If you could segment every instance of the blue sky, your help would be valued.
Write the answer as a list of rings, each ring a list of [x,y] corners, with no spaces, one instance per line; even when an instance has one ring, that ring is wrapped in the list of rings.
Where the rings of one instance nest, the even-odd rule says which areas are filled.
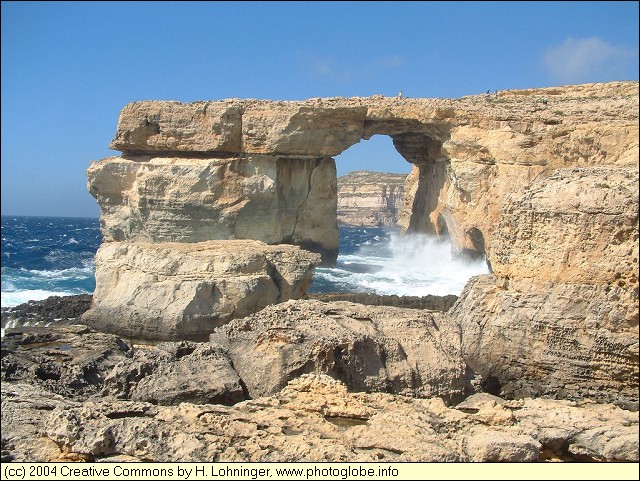
[[[119,111],[129,101],[154,99],[188,101],[234,97],[291,100],[323,96],[395,95],[400,89],[409,97],[455,97],[495,90],[619,80],[638,80],[638,2],[172,2],[2,2],[1,114],[2,215],[98,216],[97,202],[87,193],[85,171],[91,161],[118,154],[106,148],[114,134]],[[337,158],[339,175],[355,170],[408,172],[411,167],[396,154],[388,137],[377,137],[356,145]]]

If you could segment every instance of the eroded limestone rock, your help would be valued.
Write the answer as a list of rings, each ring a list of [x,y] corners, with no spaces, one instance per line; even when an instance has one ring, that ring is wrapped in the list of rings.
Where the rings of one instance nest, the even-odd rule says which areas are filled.
[[[7,329],[2,340],[2,382],[23,382],[74,399],[85,399],[101,390],[104,381],[115,365],[132,356],[133,348],[129,342],[115,335],[98,332],[86,326],[80,325],[63,326],[57,325],[53,327],[23,327],[15,329]]]
[[[337,256],[338,234],[336,216],[336,177],[334,160],[327,158],[287,158],[265,155],[255,155],[230,158],[191,158],[157,157],[133,160],[117,157],[108,158],[92,164],[88,170],[89,188],[101,206],[101,230],[105,241],[148,242],[156,243],[167,242],[193,243],[212,240],[251,239],[271,244],[292,243],[321,254],[326,262],[333,262]]]
[[[141,402],[104,400],[79,403],[48,398],[21,385],[3,383],[3,450],[16,461],[111,460],[182,462],[297,462],[301,461],[380,462],[410,462],[575,460],[638,461],[638,415],[608,404],[583,403],[538,399],[484,404],[476,414],[446,407],[441,399],[413,399],[384,393],[350,393],[343,384],[324,376],[305,375],[293,381],[278,394],[240,403],[234,406],[181,404],[177,406],[158,406]],[[4,423],[9,413],[15,420],[26,419],[27,423]],[[38,412],[38,403],[48,407]],[[38,437],[36,430],[45,434]]]
[[[337,216],[339,223],[356,226],[393,227],[397,226],[397,213],[402,208],[406,175],[402,174],[391,174],[375,172],[357,171],[338,178],[338,199]]]
[[[161,405],[177,405],[183,402],[202,404],[210,403],[232,405],[247,398],[242,383],[231,362],[223,351],[206,343],[197,343],[183,341],[176,343],[169,342],[161,343],[157,347],[137,345],[133,355],[117,364],[105,378],[100,396],[110,398],[137,401],[143,401]]]
[[[291,301],[264,309],[255,315],[233,321],[215,331],[210,337],[211,345],[224,347],[252,397],[274,394],[284,387],[287,382],[304,373],[325,373],[344,381],[350,390],[399,393],[419,397],[439,396],[449,403],[459,402],[466,394],[468,370],[461,356],[457,327],[444,313],[378,306],[366,306],[345,302],[322,303],[317,300]]]
[[[498,380],[502,394],[508,397],[543,396],[572,399],[591,398],[600,402],[610,402],[634,410],[638,410],[638,345],[637,302],[637,291],[625,288],[579,284],[537,285],[527,280],[502,282],[492,275],[475,277],[466,287],[457,303],[449,313],[461,324],[463,356],[474,371],[487,378],[492,377]]]
[[[83,322],[105,331],[137,339],[204,339],[216,327],[234,318],[242,317],[257,311],[268,305],[303,296],[311,281],[312,267],[319,263],[319,256],[294,246],[284,245],[269,246],[258,241],[235,240],[194,243],[162,243],[158,244],[114,242],[102,244],[96,256],[96,286],[92,308],[83,315]]]

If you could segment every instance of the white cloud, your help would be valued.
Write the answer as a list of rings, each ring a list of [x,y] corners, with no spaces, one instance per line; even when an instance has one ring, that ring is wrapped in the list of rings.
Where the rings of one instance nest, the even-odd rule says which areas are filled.
[[[578,39],[569,37],[562,43],[548,49],[543,56],[543,62],[554,79],[564,82],[592,82],[616,80],[621,80],[630,67],[633,59],[638,54],[625,47],[613,45],[597,37]]]

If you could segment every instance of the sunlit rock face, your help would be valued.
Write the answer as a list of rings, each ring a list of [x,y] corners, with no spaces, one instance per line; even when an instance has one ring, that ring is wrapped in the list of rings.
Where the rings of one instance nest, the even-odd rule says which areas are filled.
[[[248,155],[223,158],[152,157],[144,161],[113,157],[92,164],[88,171],[90,191],[97,198],[101,208],[101,229],[105,241],[162,242],[180,242],[189,243],[213,240],[244,239],[259,240],[268,244],[296,244],[321,254],[329,262],[336,260],[338,245],[336,215],[336,179],[335,164],[332,158],[292,158],[264,155]]]
[[[542,395],[566,398],[584,397],[638,409],[638,169],[621,167],[559,169],[548,178],[539,180],[505,204],[490,254],[495,276],[481,276],[470,282],[451,312],[460,322],[465,360],[480,374],[497,378],[506,394],[517,397]]]
[[[269,305],[303,296],[311,282],[312,268],[320,262],[319,255],[288,245],[270,246],[258,241],[240,240],[229,240],[192,243],[145,243],[115,242],[103,243],[96,256],[96,287],[92,307],[82,316],[84,322],[102,331],[117,333],[130,338],[167,340],[176,339],[204,340],[212,330],[234,318],[246,316]]]
[[[486,257],[494,275],[469,285],[450,314],[460,324],[464,360],[484,378],[491,379],[509,396],[540,394],[570,398],[589,396],[630,406],[637,405],[637,342],[638,330],[637,243],[638,221],[636,189],[638,162],[638,82],[623,82],[501,92],[458,99],[332,98],[287,102],[233,99],[184,104],[176,102],[136,102],[123,108],[112,147],[124,154],[96,162],[89,168],[89,188],[100,204],[102,230],[106,243],[160,246],[168,242],[187,245],[218,240],[256,240],[270,245],[293,244],[321,255],[325,264],[334,262],[338,253],[336,156],[354,144],[377,134],[390,136],[396,149],[414,167],[405,184],[404,205],[397,218],[404,231],[449,236],[455,252]],[[152,314],[152,293],[167,274],[150,262],[149,280],[122,283],[122,298],[142,300],[133,311],[108,303],[109,290],[97,290],[93,304],[101,309],[101,319],[116,319],[109,329],[115,331],[146,315],[148,333],[164,324],[164,314]],[[236,289],[220,295],[221,305],[230,306],[228,319],[242,317],[282,298],[251,303],[255,290]],[[177,323],[167,331],[174,340],[209,327],[189,325],[192,303],[175,304]],[[96,278],[109,278],[106,260],[97,264]],[[301,278],[305,280],[313,262],[303,262]],[[193,293],[215,281],[207,277]],[[165,255],[143,246],[151,256]],[[265,276],[275,280],[274,271],[267,269]],[[304,296],[302,287],[291,298]]]

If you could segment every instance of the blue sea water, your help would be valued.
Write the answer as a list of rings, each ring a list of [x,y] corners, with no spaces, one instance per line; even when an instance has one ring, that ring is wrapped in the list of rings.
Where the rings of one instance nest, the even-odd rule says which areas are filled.
[[[90,293],[95,289],[94,268],[94,257],[101,240],[98,218],[77,218],[1,216],[1,307],[11,307],[30,300],[41,300],[53,295],[68,295]]]
[[[471,276],[489,272],[484,261],[468,262],[452,257],[449,244],[424,236],[400,236],[396,230],[390,229],[341,226],[338,263],[334,268],[317,267],[310,292],[367,292],[381,294],[414,295],[434,295],[459,294]],[[2,216],[2,256],[1,281],[2,307],[11,307],[30,300],[41,300],[53,295],[66,295],[92,293],[95,288],[94,268],[94,256],[101,242],[98,218],[70,218]]]

